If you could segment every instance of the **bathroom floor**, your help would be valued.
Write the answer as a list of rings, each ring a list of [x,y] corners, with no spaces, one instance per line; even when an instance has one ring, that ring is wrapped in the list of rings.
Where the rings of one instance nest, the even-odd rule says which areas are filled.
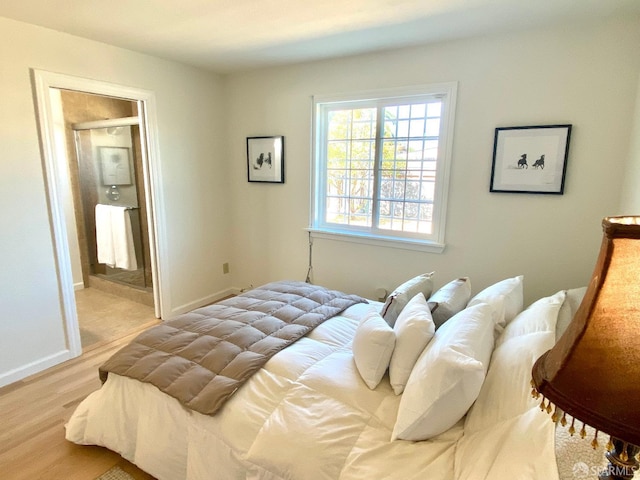
[[[153,307],[124,298],[93,288],[86,288],[75,292],[76,303],[80,328],[82,348],[85,350],[90,347],[105,343],[122,337],[133,331],[160,322],[155,317]]]
[[[141,268],[133,271],[122,270],[118,270],[112,271],[111,269],[109,275],[101,275],[101,277],[107,280],[119,282],[141,288],[148,288],[152,291],[150,286],[145,283],[145,270]]]

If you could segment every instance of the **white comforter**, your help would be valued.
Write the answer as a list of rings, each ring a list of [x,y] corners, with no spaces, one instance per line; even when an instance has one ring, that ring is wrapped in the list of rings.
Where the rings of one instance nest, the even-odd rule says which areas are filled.
[[[358,304],[324,323],[307,336],[275,356],[232,397],[218,414],[212,417],[190,411],[152,386],[111,374],[104,386],[82,402],[67,425],[67,438],[75,443],[101,445],[117,452],[160,480],[249,479],[465,479],[558,479],[553,446],[553,425],[530,398],[528,384],[533,360],[553,345],[555,338],[555,319],[565,296],[563,292],[543,301],[544,315],[531,314],[520,323],[519,317],[508,326],[497,345],[487,379],[477,402],[465,419],[435,439],[421,442],[390,441],[400,400],[393,392],[386,377],[375,390],[370,390],[358,375],[351,351],[351,342],[360,318],[372,305]]]

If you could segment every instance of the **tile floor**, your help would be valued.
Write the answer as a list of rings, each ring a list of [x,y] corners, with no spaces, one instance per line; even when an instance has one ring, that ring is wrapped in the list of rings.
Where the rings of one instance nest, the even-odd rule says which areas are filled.
[[[155,308],[93,288],[86,288],[75,292],[76,302],[81,334],[81,341],[83,349],[107,342],[121,337],[134,330],[138,329],[147,324],[151,324],[159,321],[153,313]]]

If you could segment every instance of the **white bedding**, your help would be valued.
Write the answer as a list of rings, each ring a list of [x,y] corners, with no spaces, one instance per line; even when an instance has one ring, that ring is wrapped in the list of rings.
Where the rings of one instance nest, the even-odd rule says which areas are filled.
[[[554,425],[530,397],[528,387],[533,360],[553,345],[558,312],[565,298],[562,292],[540,304],[531,306],[545,312],[522,314],[509,324],[498,340],[486,382],[475,405],[465,419],[434,439],[420,442],[390,441],[401,397],[393,393],[387,374],[375,390],[370,390],[358,374],[351,351],[351,342],[359,320],[373,306],[360,303],[322,324],[307,336],[276,355],[234,395],[216,416],[206,416],[189,410],[151,385],[111,374],[104,386],[82,402],[67,425],[66,438],[76,443],[101,445],[117,452],[160,480],[241,479],[475,479],[537,479],[554,480],[558,478],[554,449]]]

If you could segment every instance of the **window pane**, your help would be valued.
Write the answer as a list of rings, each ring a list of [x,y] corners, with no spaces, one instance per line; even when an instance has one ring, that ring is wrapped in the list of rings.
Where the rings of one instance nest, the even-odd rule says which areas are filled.
[[[325,222],[347,225],[371,225],[371,207],[374,160],[375,154],[375,130],[376,108],[360,108],[356,109],[333,110],[328,113],[328,130],[326,144],[326,190],[327,200],[325,208]]]
[[[411,137],[420,137],[424,135],[425,129],[425,121],[421,119],[422,120],[418,120],[414,119],[412,121],[411,119],[409,133]]]
[[[367,122],[358,122],[353,124],[352,137],[359,139],[371,139],[375,134],[373,128],[373,123],[369,121]]]
[[[328,144],[328,168],[335,168],[344,167],[347,156],[347,150],[348,146],[346,142],[340,141],[329,141]]]
[[[427,105],[427,116],[430,117],[440,117],[441,115],[442,106],[442,102],[432,102],[428,104]]]
[[[385,119],[397,119],[398,117],[398,107],[396,106],[388,106],[390,107],[386,107],[384,112],[385,114]]]
[[[431,182],[422,182],[420,192],[420,200],[429,202],[433,202],[434,198],[435,186],[435,182],[433,181]]]
[[[438,140],[440,125],[441,102],[394,106],[385,108],[384,114],[387,121],[385,126],[382,161],[380,165],[379,219],[378,228],[417,233],[431,232],[431,215],[434,198],[438,148]],[[395,124],[392,118],[396,112],[400,119]]]
[[[394,183],[393,188],[393,198],[396,199],[404,199],[405,195],[405,185],[406,185],[403,179],[398,178]]]
[[[363,108],[361,109],[357,109],[353,110],[353,116],[354,120],[359,121],[365,120],[370,121],[376,121],[376,108]]]
[[[404,214],[404,203],[402,202],[391,202],[392,210],[392,216],[395,218],[402,219]]]
[[[438,141],[430,140],[425,142],[425,147],[424,154],[423,158],[426,160],[435,162],[437,158],[438,152]]]
[[[421,182],[417,181],[407,181],[405,189],[405,200],[419,200],[421,191]]]
[[[424,156],[423,149],[424,142],[421,140],[413,140],[408,143],[408,158],[412,160],[422,160]]]
[[[438,136],[439,134],[440,124],[440,120],[441,119],[438,118],[434,119],[428,119],[426,123],[426,135],[429,136]]]
[[[372,159],[374,146],[374,141],[353,141],[351,144],[351,159]]]
[[[409,121],[407,120],[402,120],[397,123],[397,132],[396,136],[399,138],[407,138],[409,135]]]
[[[328,140],[342,139],[346,139],[347,137],[349,123],[352,111],[348,110],[329,111],[328,118]]]
[[[425,117],[426,105],[424,104],[413,104],[411,108],[411,118],[423,118]]]

